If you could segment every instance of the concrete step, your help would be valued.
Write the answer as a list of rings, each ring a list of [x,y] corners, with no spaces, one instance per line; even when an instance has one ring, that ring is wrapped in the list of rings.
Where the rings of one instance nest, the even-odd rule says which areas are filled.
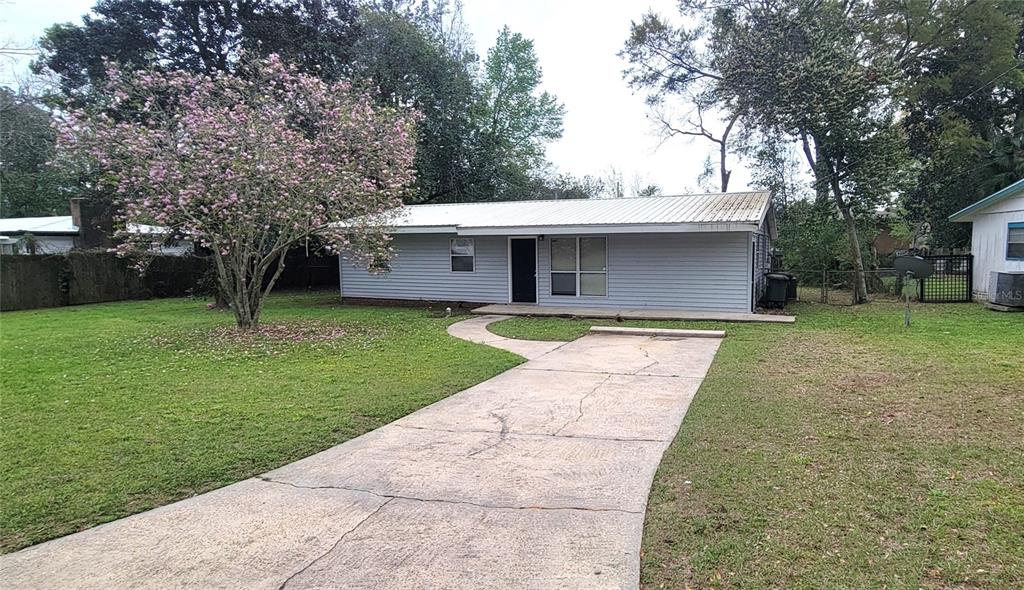
[[[590,328],[589,332],[599,334],[610,334],[629,335],[652,336],[683,338],[724,338],[726,334],[721,330],[702,330],[680,329],[654,328],[621,327],[607,326],[594,326]]]

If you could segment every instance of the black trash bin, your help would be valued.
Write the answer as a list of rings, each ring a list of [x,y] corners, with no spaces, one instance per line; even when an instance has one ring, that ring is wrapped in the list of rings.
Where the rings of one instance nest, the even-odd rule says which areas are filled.
[[[764,305],[768,307],[784,307],[787,300],[787,294],[790,281],[789,276],[781,273],[770,273],[766,275],[767,284],[763,300]]]
[[[798,281],[796,275],[791,273],[781,272],[779,274],[786,276],[788,280],[787,284],[786,297],[786,301],[793,301],[797,299],[797,293]]]

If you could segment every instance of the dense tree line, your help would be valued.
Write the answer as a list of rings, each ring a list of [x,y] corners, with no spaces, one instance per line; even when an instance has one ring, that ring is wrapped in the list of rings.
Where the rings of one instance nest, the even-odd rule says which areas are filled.
[[[651,13],[633,23],[623,50],[626,83],[645,93],[666,134],[702,138],[716,149],[698,183],[709,190],[728,190],[733,167],[741,160],[751,171],[754,184],[775,193],[789,265],[819,264],[855,270],[859,298],[865,296],[864,271],[876,264],[870,244],[881,211],[895,232],[938,247],[963,247],[968,239],[966,226],[946,222],[948,214],[1024,176],[1024,3],[1013,0],[680,0],[678,20]],[[299,69],[328,81],[351,80],[373,93],[384,106],[414,107],[421,115],[417,125],[416,182],[410,202],[440,202],[655,194],[659,189],[636,182],[631,192],[615,170],[601,178],[560,175],[545,161],[545,145],[561,136],[564,107],[541,88],[542,72],[531,41],[505,28],[482,58],[462,22],[459,5],[438,0],[212,0],[204,3],[169,0],[100,0],[80,24],[54,24],[42,38],[34,69],[57,89],[44,98],[7,91],[0,97],[0,137],[4,142],[2,216],[61,213],[68,196],[92,193],[93,179],[59,177],[46,167],[53,141],[47,120],[50,111],[95,102],[109,59],[122,67],[209,73],[238,70],[242,56],[277,54]],[[806,251],[828,242],[827,259]],[[672,116],[673,103],[688,116]]]
[[[47,165],[54,148],[54,134],[51,128],[50,113],[39,105],[35,97],[0,87],[0,150],[3,154],[0,163],[0,211],[4,217],[42,216],[64,214],[68,207],[68,195],[63,194],[64,180],[61,175]]]
[[[948,214],[1024,176],[1024,3],[1008,0],[878,0],[865,3],[851,0],[680,0],[681,24],[651,12],[633,24],[622,54],[629,64],[624,76],[632,87],[645,90],[656,112],[665,113],[664,104],[678,101],[690,107],[682,121],[662,116],[665,133],[704,137],[718,145],[721,188],[728,186],[730,158],[743,157],[752,162],[755,183],[776,191],[786,241],[820,249],[823,240],[834,253],[836,226],[844,228],[846,252],[841,262],[855,271],[855,301],[866,300],[865,269],[871,265],[869,242],[874,219],[882,210],[898,210],[897,220],[908,233],[925,234],[934,246],[962,247],[968,238],[963,228],[947,223]],[[803,172],[810,177],[811,208],[801,202],[800,170],[793,170],[793,152],[803,161]]]
[[[93,103],[106,77],[108,60],[124,69],[179,70],[196,73],[237,72],[244,59],[277,54],[303,71],[328,81],[351,80],[374,94],[382,104],[415,108],[421,115],[417,127],[416,184],[410,202],[442,202],[590,196],[586,181],[554,173],[544,158],[545,144],[561,136],[564,108],[555,97],[541,90],[542,74],[531,40],[505,28],[482,60],[461,20],[460,7],[441,0],[216,0],[205,2],[154,0],[100,0],[80,24],[55,24],[40,39],[40,55],[33,65],[35,73],[52,81],[55,90],[41,100],[4,95],[4,110],[17,101],[16,117],[4,119],[21,130],[14,134],[5,127],[5,137],[31,135],[38,150],[25,156],[32,161],[4,163],[5,186],[18,189],[3,192],[2,215],[47,214],[62,210],[72,185],[56,192],[44,165],[52,139],[45,120],[48,108],[69,108]]]

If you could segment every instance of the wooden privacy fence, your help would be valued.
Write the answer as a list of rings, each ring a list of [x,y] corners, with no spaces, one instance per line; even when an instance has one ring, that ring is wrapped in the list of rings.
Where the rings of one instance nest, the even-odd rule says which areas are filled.
[[[127,260],[107,252],[74,252],[58,255],[0,255],[0,310],[19,310],[124,300],[211,294],[215,284],[211,259],[207,257],[187,256],[156,256],[142,276]],[[288,252],[285,269],[275,285],[275,289],[305,289],[338,288],[339,280],[337,256],[307,255],[301,248]]]
[[[0,255],[0,309],[6,311],[157,297],[185,296],[195,292],[210,264],[208,259],[191,256],[157,256],[143,275],[131,267],[128,261],[108,252],[72,252],[64,255]]]

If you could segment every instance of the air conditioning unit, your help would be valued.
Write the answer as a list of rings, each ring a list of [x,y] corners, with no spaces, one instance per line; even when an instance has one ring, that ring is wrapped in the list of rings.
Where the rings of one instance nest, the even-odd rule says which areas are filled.
[[[1024,271],[994,271],[990,273],[989,288],[989,302],[996,305],[1012,308],[1024,308]]]

